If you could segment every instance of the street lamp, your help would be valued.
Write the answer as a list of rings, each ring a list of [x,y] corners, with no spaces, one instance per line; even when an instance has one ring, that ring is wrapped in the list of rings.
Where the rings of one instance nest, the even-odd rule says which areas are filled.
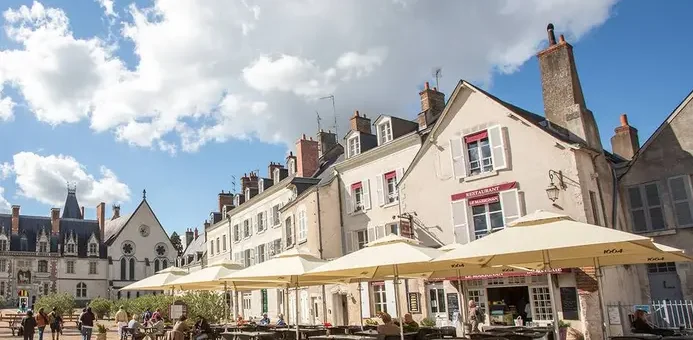
[[[548,176],[549,174],[550,183],[546,191],[548,198],[553,202],[557,201],[560,191],[560,190],[564,190],[567,188],[564,182],[563,177],[562,171],[557,172],[553,170],[549,170]],[[554,183],[554,175],[558,183]]]

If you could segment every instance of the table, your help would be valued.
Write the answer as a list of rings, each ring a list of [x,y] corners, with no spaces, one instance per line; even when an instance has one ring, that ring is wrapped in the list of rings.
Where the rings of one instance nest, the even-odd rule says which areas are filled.
[[[350,335],[338,334],[340,335],[325,335],[315,336],[309,337],[309,340],[363,340],[365,339],[370,340],[374,338],[375,337],[370,336],[366,336]]]
[[[219,334],[226,339],[255,339],[270,338],[275,339],[275,333],[271,332],[223,332]]]

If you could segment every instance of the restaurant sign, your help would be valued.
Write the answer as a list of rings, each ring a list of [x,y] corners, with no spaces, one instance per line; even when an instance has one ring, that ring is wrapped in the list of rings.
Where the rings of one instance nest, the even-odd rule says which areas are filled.
[[[517,182],[511,182],[507,183],[503,183],[498,185],[455,194],[451,195],[451,201],[457,201],[465,199],[470,200],[470,206],[475,199],[480,199],[490,197],[496,197],[497,199],[497,194],[503,191],[509,190],[513,189],[517,187]],[[487,202],[482,204],[488,204]]]
[[[430,282],[447,280],[450,281],[455,281],[459,280],[462,281],[473,280],[488,279],[510,277],[517,277],[540,276],[548,274],[557,274],[566,273],[570,272],[570,269],[564,269],[562,268],[546,270],[536,270],[528,271],[518,270],[509,268],[499,273],[490,274],[468,275],[457,277],[448,277],[443,279],[435,280],[429,280]]]

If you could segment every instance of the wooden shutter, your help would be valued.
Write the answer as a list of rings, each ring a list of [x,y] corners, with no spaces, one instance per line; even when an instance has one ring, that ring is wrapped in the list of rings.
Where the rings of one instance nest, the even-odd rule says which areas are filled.
[[[364,210],[369,210],[371,207],[370,185],[370,181],[371,180],[367,179],[362,182],[362,186]]]
[[[384,185],[383,176],[384,175],[380,174],[376,176],[376,189],[378,201],[379,206],[383,206],[385,201],[384,196]]]
[[[462,138],[456,138],[450,140],[450,151],[452,162],[452,168],[453,174],[455,178],[461,178],[466,176],[466,163],[464,155],[464,147],[462,143]]]
[[[385,236],[386,236],[386,226],[384,225],[379,225],[381,226],[376,226],[375,229],[376,239],[379,239]]]
[[[346,206],[346,210],[347,214],[350,214],[354,212],[354,204],[353,200],[352,193],[351,185],[347,185],[344,191],[344,201]]]
[[[359,283],[361,290],[360,292],[361,296],[361,306],[363,314],[361,315],[365,318],[370,318],[371,316],[370,305],[371,307],[370,298],[370,284],[368,283]]]
[[[403,177],[404,171],[403,167],[402,168],[396,169],[396,179],[398,185],[399,183]]]
[[[269,260],[271,255],[270,254],[270,246],[274,243],[272,242],[268,242],[264,247],[264,259],[265,261]]]
[[[506,147],[505,135],[505,131],[499,124],[488,129],[488,134],[489,142],[491,147],[491,151],[494,170],[502,170],[508,168],[508,159]]]
[[[455,242],[464,244],[469,242],[469,235],[471,235],[468,227],[467,218],[467,201],[465,200],[451,201],[452,222]]]
[[[521,216],[521,211],[519,199],[518,191],[519,190],[515,189],[500,192],[500,201],[503,213],[504,223],[506,227],[510,222],[515,220]]]
[[[368,239],[368,243],[375,241],[377,238],[376,234],[375,227],[368,227],[367,231]]]
[[[394,284],[392,280],[389,280],[384,282],[386,298],[387,310],[388,314],[393,315],[398,315],[397,312],[396,306],[395,293]]]

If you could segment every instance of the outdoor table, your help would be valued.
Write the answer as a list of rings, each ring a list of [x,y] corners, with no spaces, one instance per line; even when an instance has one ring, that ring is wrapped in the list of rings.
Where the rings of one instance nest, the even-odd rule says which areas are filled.
[[[219,334],[225,339],[233,340],[234,339],[238,339],[242,340],[249,339],[255,339],[257,340],[262,339],[275,338],[275,333],[271,332],[223,332]]]
[[[345,335],[341,334],[339,335],[325,335],[313,336],[309,337],[309,340],[363,340],[365,339],[370,340],[374,338],[373,336],[367,336],[349,335]]]

